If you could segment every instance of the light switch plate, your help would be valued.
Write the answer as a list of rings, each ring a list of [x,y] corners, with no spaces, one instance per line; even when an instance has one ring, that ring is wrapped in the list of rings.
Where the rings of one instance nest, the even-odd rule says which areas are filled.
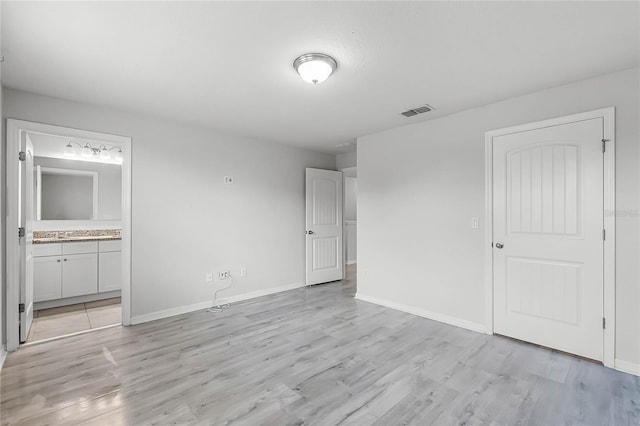
[[[233,184],[233,177],[231,176],[225,176],[224,179],[224,183],[227,184]]]
[[[479,227],[479,218],[477,217],[472,217],[471,220],[471,227],[474,229],[478,229]]]

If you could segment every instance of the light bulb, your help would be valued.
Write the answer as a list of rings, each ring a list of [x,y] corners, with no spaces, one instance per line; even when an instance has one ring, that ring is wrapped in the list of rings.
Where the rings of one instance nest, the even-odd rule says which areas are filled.
[[[100,151],[100,158],[103,160],[109,160],[111,157],[110,153],[104,145],[102,145]]]
[[[72,142],[68,142],[67,146],[66,144],[64,155],[68,157],[72,157],[76,155],[75,149],[71,143]]]
[[[83,157],[90,157],[92,153],[92,151],[90,146],[88,143],[82,148],[81,155]]]

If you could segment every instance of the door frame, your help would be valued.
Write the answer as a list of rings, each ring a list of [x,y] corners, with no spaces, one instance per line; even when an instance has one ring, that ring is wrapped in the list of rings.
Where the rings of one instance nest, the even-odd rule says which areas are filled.
[[[6,177],[7,185],[6,212],[7,216],[6,229],[6,296],[5,311],[7,338],[7,351],[15,351],[19,346],[19,329],[18,310],[20,286],[19,281],[19,265],[20,257],[18,248],[19,242],[17,231],[19,222],[18,211],[19,174],[18,160],[20,136],[21,132],[38,133],[67,137],[71,139],[84,139],[112,145],[120,145],[123,151],[122,174],[122,213],[121,217],[122,227],[122,276],[123,280],[121,292],[122,308],[122,325],[127,326],[131,324],[131,161],[132,139],[129,137],[14,119],[8,118],[6,125],[7,155],[6,168],[7,172]]]
[[[606,321],[603,340],[603,365],[613,368],[615,363],[615,234],[615,106],[601,109],[525,124],[485,132],[485,313],[486,333],[494,334],[494,286],[493,231],[493,138],[510,134],[598,118],[602,118],[604,126],[604,139],[607,140],[603,163],[604,205],[604,226],[606,237],[603,243],[604,247],[603,263],[604,269],[604,303],[603,310]]]

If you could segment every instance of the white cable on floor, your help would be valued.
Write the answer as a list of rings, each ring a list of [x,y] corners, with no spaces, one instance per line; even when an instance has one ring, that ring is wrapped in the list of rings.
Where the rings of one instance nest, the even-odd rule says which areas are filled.
[[[225,290],[229,288],[233,285],[233,279],[231,275],[229,273],[229,285],[226,286],[219,289],[214,292],[214,294],[212,302],[212,307],[207,310],[208,312],[217,313],[222,312],[227,309],[230,308],[230,304],[227,303],[221,304],[216,305],[217,295],[220,291]]]

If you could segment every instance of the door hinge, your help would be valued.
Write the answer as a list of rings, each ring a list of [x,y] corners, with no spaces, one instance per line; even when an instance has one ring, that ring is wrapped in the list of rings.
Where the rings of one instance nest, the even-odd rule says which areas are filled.
[[[24,151],[20,151],[18,155],[19,162],[20,161],[25,161],[26,159],[26,153]]]
[[[606,329],[606,319],[604,318],[602,318],[602,328],[605,329]]]
[[[18,309],[19,313],[24,313],[25,311],[25,304],[23,303],[19,303],[19,307]]]
[[[25,236],[25,228],[23,227],[19,227],[18,230],[18,237],[20,238]]]
[[[601,140],[602,144],[602,152],[605,153],[606,149],[606,142],[610,141],[607,139],[603,139]]]
[[[607,230],[603,229],[602,237],[603,241],[606,240],[606,231]]]

